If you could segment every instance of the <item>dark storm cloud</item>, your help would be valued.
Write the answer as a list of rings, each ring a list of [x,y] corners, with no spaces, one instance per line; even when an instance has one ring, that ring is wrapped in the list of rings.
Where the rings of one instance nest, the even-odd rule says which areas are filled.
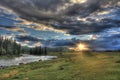
[[[97,33],[105,29],[107,29],[113,27],[114,27],[114,23],[112,21],[112,24],[107,23],[103,24],[99,22],[100,23],[93,23],[89,24],[83,23],[69,24],[64,24],[58,27],[57,26],[53,26],[56,27],[58,29],[65,29],[69,32],[68,33],[76,35],[83,34],[96,33]]]
[[[54,46],[74,46],[75,44],[76,43],[71,40],[59,40],[54,42]]]
[[[11,9],[20,15],[21,17],[31,20],[36,18],[37,19],[52,19],[50,18],[54,19],[62,19],[63,17],[61,18],[61,16],[65,16],[69,14],[75,15],[75,13],[81,13],[85,11],[85,8],[87,12],[88,10],[87,8],[91,9],[89,10],[90,12],[96,9],[94,8],[99,4],[92,6],[93,2],[94,4],[99,2],[97,1],[99,0],[88,0],[89,2],[89,4],[86,4],[84,7],[82,4],[74,3],[70,2],[70,0],[18,0],[20,1],[16,0],[0,0],[0,5],[7,7]],[[78,12],[78,10],[80,11],[82,12]]]
[[[101,39],[102,40],[94,40],[89,42],[88,44],[89,44],[91,49],[94,50],[100,51],[113,50],[120,50],[120,36],[118,35],[114,35],[116,36],[113,36]]]
[[[26,17],[25,18],[29,17],[33,17],[38,18],[36,17],[42,18],[46,18],[44,19],[49,18],[50,18],[59,14],[63,14],[64,12],[57,13],[57,8],[58,10],[59,6],[64,5],[64,3],[70,1],[68,0],[45,0],[47,1],[41,0],[18,0],[20,1],[16,0],[1,0],[0,3],[1,5],[6,6],[11,9],[12,9],[16,12],[22,17]]]
[[[16,39],[21,42],[22,41],[31,41],[36,42],[40,41],[38,38],[30,36],[24,36],[18,35],[17,37],[16,35]]]
[[[8,31],[20,32],[24,33],[26,31],[24,29],[19,27],[13,26],[8,26],[0,25],[0,28],[3,29],[7,30]]]
[[[68,31],[68,33],[73,34],[84,34],[100,32],[101,31],[108,28],[114,27],[113,23],[111,24],[107,23],[107,24],[105,23],[101,25],[98,24],[102,24],[97,22],[95,24],[94,21],[88,20],[89,21],[93,23],[91,24],[86,23],[79,21],[78,23],[74,23],[78,21],[73,21],[71,17],[80,15],[79,16],[84,18],[97,11],[103,8],[103,6],[109,5],[110,6],[117,6],[117,4],[119,0],[87,0],[87,2],[82,4],[78,2],[74,3],[70,2],[70,0],[0,0],[0,5],[8,8],[11,9],[20,16],[20,17],[28,20],[37,22],[46,24],[51,25],[55,28],[58,29],[62,29]],[[57,23],[60,25],[55,25],[55,23]],[[77,0],[79,1],[81,0]]]

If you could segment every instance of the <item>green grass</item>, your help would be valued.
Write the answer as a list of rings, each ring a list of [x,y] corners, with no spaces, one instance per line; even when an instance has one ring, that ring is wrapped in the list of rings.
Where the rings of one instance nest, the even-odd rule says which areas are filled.
[[[60,54],[58,59],[55,59],[50,61],[46,61],[42,62],[43,61],[31,63],[24,65],[19,66],[15,66],[0,70],[0,80],[120,80],[120,52],[98,52],[100,53],[94,52],[65,52],[62,57]],[[58,53],[54,53],[52,54],[56,54],[58,55]]]
[[[0,59],[10,59],[21,56],[20,54],[16,55],[0,55]]]

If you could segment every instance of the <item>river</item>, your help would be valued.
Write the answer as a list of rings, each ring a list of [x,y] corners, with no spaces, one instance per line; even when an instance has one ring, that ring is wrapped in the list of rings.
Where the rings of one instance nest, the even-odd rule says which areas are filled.
[[[12,58],[8,59],[0,59],[0,67],[6,67],[16,65],[25,64],[38,61],[43,61],[50,60],[58,57],[56,56],[38,56],[26,54],[21,55],[23,56],[13,58],[11,59]]]

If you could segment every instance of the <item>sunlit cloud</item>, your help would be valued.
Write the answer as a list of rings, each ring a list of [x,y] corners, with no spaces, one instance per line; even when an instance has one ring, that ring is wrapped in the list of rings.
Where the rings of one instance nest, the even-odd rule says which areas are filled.
[[[46,43],[50,43],[50,45],[55,46],[65,46],[77,44],[75,46],[70,48],[73,49],[77,51],[87,50],[89,43],[92,47],[95,46],[94,49],[96,48],[100,50],[104,49],[108,49],[115,48],[115,47],[119,48],[119,35],[120,30],[118,30],[120,17],[118,17],[120,13],[119,8],[113,7],[112,3],[114,3],[110,0],[105,0],[105,4],[104,1],[100,1],[100,5],[95,3],[99,3],[99,0],[52,0],[45,0],[47,1],[41,0],[18,0],[20,1],[14,0],[11,1],[7,0],[0,0],[0,7],[1,11],[5,14],[0,15],[4,18],[3,25],[7,25],[5,24],[11,25],[7,22],[11,23],[12,19],[14,24],[10,24],[17,27],[9,28],[4,28],[5,33],[9,33],[13,32],[15,35],[11,37],[23,36],[29,36],[21,39],[21,37],[20,38],[21,42],[17,43],[24,45],[22,46],[36,47],[34,46],[44,45],[39,41],[45,39]],[[85,43],[77,43],[81,40],[83,40],[87,42]],[[115,4],[120,5],[120,1]],[[4,33],[3,30],[0,30],[1,33]],[[8,15],[12,13],[12,17]],[[113,27],[118,27],[114,30]],[[115,37],[115,40],[111,40],[111,38],[114,39]],[[25,5],[29,3],[30,4],[26,6]],[[30,39],[34,37],[34,40]],[[10,20],[5,19],[7,18],[10,19]],[[111,30],[107,30],[110,29],[111,27]],[[1,20],[3,20],[2,17]],[[12,1],[12,6],[11,4]],[[23,8],[24,5],[25,7]],[[5,15],[8,14],[7,16]]]
[[[82,21],[84,23],[89,23],[87,24],[92,23],[88,20],[86,19],[88,18],[82,18],[78,16],[77,15],[76,20],[81,22]]]
[[[9,19],[13,19],[13,20],[19,17],[17,15],[13,10],[7,8],[0,5],[0,9],[2,13],[9,15],[12,15],[12,17],[9,17],[2,14],[0,16],[4,16]]]
[[[34,42],[33,47],[38,47],[43,45],[39,42],[36,43],[35,44]]]
[[[4,28],[9,31],[20,32],[24,33],[26,31],[22,28],[16,27],[12,28]]]
[[[25,33],[25,32],[24,28],[17,27],[13,26],[0,26],[0,29],[5,29],[3,30],[15,32]]]
[[[94,40],[98,38],[100,36],[98,35],[92,34],[94,35],[90,35],[89,38],[89,40]]]
[[[14,25],[24,25],[29,28],[31,28],[35,30],[42,31],[51,31],[61,33],[66,33],[66,30],[62,30],[53,28],[52,26],[43,24],[30,21],[25,20],[20,18],[16,18],[16,20],[20,20],[21,22],[22,23],[17,23]]]
[[[7,8],[0,5],[0,10],[1,8],[4,12],[5,13],[9,14],[7,13],[12,14],[14,13],[15,14],[12,10]]]
[[[103,12],[99,12],[98,15],[105,15],[110,13],[110,11],[101,11]]]
[[[89,50],[88,45],[84,43],[81,42],[77,44],[76,45],[75,47],[71,47],[69,48],[70,50],[79,51],[85,51]]]
[[[71,0],[72,3],[83,3],[87,2],[87,0]]]
[[[120,6],[120,2],[119,1],[117,5]]]
[[[28,33],[19,33],[18,36],[27,36],[31,34]]]

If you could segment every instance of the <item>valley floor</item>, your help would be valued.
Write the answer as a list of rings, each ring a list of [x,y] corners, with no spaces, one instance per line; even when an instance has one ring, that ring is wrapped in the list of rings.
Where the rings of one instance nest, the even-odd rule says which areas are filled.
[[[48,61],[42,61],[31,63],[24,65],[23,64],[19,66],[13,66],[8,68],[2,69],[0,71],[0,80],[120,80],[120,52],[65,52],[61,55],[60,53],[59,57],[59,58]],[[58,55],[59,53],[53,53]]]

